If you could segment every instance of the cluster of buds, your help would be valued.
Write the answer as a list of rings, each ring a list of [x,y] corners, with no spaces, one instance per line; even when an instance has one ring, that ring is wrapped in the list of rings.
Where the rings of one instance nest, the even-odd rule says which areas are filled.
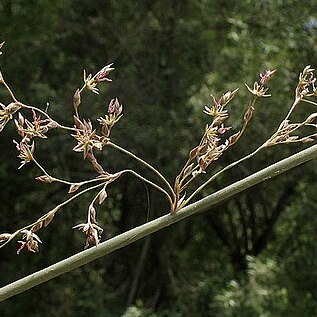
[[[198,174],[203,173],[211,163],[217,160],[230,145],[229,139],[227,139],[221,144],[222,138],[220,137],[232,128],[230,127],[226,127],[222,124],[221,126],[206,126],[205,132],[199,146],[190,151],[190,160],[196,159],[198,164],[198,168],[191,173]]]
[[[298,104],[302,102],[306,102],[312,104],[316,106],[317,103],[304,97],[308,97],[317,96],[317,89],[315,86],[316,79],[314,75],[315,68],[314,70],[310,65],[307,65],[300,74],[297,86],[295,92],[295,99],[293,104],[284,120],[281,123],[276,131],[261,147],[268,147],[273,146],[277,144],[288,143],[302,142],[303,143],[311,142],[315,141],[317,137],[317,133],[313,133],[305,136],[300,136],[298,133],[300,128],[304,127],[308,127],[313,128],[316,132],[317,124],[313,122],[316,121],[317,113],[311,113],[303,122],[297,123],[292,123],[289,119],[294,110]]]
[[[78,144],[72,149],[76,152],[83,152],[84,154],[84,158],[88,157],[87,156],[93,149],[102,150],[103,146],[107,143],[109,139],[108,138],[104,136],[100,136],[96,134],[96,130],[94,130],[91,122],[85,120],[81,121],[76,117],[74,117],[76,123],[75,128],[76,134],[72,134],[72,135],[78,142]]]
[[[32,111],[33,113],[33,120],[32,122],[27,119],[25,119],[23,115],[19,112],[18,119],[14,121],[17,128],[18,133],[23,139],[19,142],[14,141],[14,142],[19,153],[18,158],[22,159],[21,160],[21,164],[19,169],[25,165],[33,160],[33,156],[35,145],[35,143],[30,141],[35,137],[47,138],[45,134],[48,130],[56,127],[56,123],[49,119],[42,120],[40,114],[38,117],[35,112],[36,111]]]
[[[227,92],[218,99],[213,95],[211,94],[213,105],[209,107],[205,105],[204,113],[212,117],[212,123],[206,126],[205,131],[198,146],[197,146],[189,152],[189,157],[187,162],[180,173],[176,178],[174,185],[174,189],[177,199],[173,207],[176,211],[180,206],[182,199],[179,198],[191,181],[199,175],[205,172],[209,165],[213,162],[219,159],[220,156],[232,145],[237,141],[237,133],[227,138],[223,137],[227,131],[231,129],[231,127],[226,127],[224,122],[229,116],[228,112],[224,107],[236,96],[238,89],[235,90]]]
[[[19,158],[21,159],[21,163],[19,169],[20,169],[26,164],[32,161],[33,161],[33,155],[35,147],[35,143],[33,141],[31,144],[25,141],[22,141],[18,143],[17,141],[13,140],[19,153],[18,158]]]
[[[86,240],[85,247],[83,248],[87,249],[91,244],[96,246],[99,244],[101,235],[103,231],[103,230],[98,224],[96,220],[96,211],[92,204],[91,206],[90,204],[88,211],[88,219],[87,223],[85,223],[79,224],[73,227],[73,229],[77,229],[81,231],[87,235]]]
[[[313,96],[317,96],[317,90],[315,86],[316,79],[314,75],[314,69],[309,65],[304,68],[303,72],[300,73],[299,77],[299,81],[295,92],[296,98],[300,100],[301,99],[305,97]]]
[[[206,126],[205,131],[200,143],[197,147],[190,151],[189,156],[190,161],[196,158],[198,165],[199,169],[194,171],[194,173],[200,173],[204,172],[209,165],[220,157],[227,148],[231,145],[232,141],[230,138],[221,143],[222,137],[231,127],[225,127],[224,122],[229,116],[228,112],[224,107],[237,95],[238,88],[227,92],[218,99],[211,94],[211,97],[214,105],[210,107],[206,106],[204,112],[208,115],[213,117],[211,124]]]
[[[269,89],[264,87],[266,86],[264,86],[267,82],[273,75],[276,71],[277,70],[267,70],[264,74],[260,74],[260,79],[258,84],[258,82],[254,82],[253,87],[254,88],[252,88],[246,84],[245,85],[246,87],[254,96],[259,97],[269,97],[272,95],[266,93],[268,90]]]
[[[114,70],[113,66],[112,68],[113,63],[111,63],[102,68],[99,72],[94,75],[90,74],[87,77],[86,71],[84,71],[84,87],[96,94],[99,94],[99,90],[97,87],[98,83],[106,81],[111,81],[113,80],[108,77],[107,77],[112,70]]]
[[[48,130],[56,127],[56,123],[49,119],[41,119],[41,115],[37,116],[34,110],[32,110],[33,116],[33,120],[32,122],[25,118],[24,117],[21,113],[19,113],[18,118],[15,122],[16,127],[19,135],[23,138],[23,141],[25,141],[29,142],[32,138],[37,137],[45,139],[48,137],[45,134]]]
[[[100,241],[100,237],[103,231],[103,229],[96,224],[89,222],[85,223],[79,224],[73,227],[73,229],[77,229],[81,231],[86,234],[86,241],[84,249],[87,249],[91,244],[96,246],[98,245]]]
[[[23,234],[22,239],[21,241],[17,241],[22,245],[18,248],[17,253],[18,255],[24,247],[28,248],[27,249],[27,250],[34,253],[39,251],[39,243],[43,243],[42,242],[37,234],[36,234],[30,230],[22,230],[21,233]]]
[[[5,125],[12,119],[13,119],[13,115],[19,110],[20,110],[22,106],[18,103],[14,102],[15,103],[11,103],[7,106],[6,106],[1,103],[0,104],[0,132],[4,129]]]
[[[237,93],[239,89],[240,88],[238,88],[233,91],[229,91],[222,96],[219,100],[216,99],[214,95],[210,94],[213,101],[213,105],[211,107],[205,106],[205,108],[204,112],[208,115],[213,117],[213,122],[212,124],[213,126],[221,124],[228,118],[228,112],[225,108],[226,105],[234,98]]]
[[[122,112],[123,108],[122,103],[121,105],[119,101],[117,98],[111,100],[108,106],[108,110],[106,115],[103,117],[99,117],[98,121],[102,126],[102,133],[105,137],[109,137],[111,132],[111,130],[116,123],[120,120],[123,115]]]
[[[297,132],[301,127],[305,126],[312,127],[316,130],[317,126],[314,122],[317,116],[317,113],[312,113],[307,119],[300,123],[292,123],[288,120],[284,120],[280,125],[276,132],[263,144],[263,147],[268,147],[273,146],[279,144],[283,144],[299,142],[304,143],[316,141],[317,133],[315,133],[305,136],[294,135],[295,130]]]

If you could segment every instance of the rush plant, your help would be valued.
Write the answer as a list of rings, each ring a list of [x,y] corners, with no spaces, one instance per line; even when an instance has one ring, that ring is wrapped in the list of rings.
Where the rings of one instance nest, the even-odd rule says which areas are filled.
[[[107,188],[124,174],[130,174],[142,180],[162,193],[166,198],[170,206],[169,213],[174,214],[187,205],[208,185],[223,173],[267,148],[282,144],[315,142],[317,134],[316,112],[307,114],[304,120],[300,122],[293,122],[291,117],[294,112],[301,104],[308,103],[317,106],[315,99],[317,95],[315,84],[316,80],[313,68],[307,65],[300,74],[293,102],[284,118],[269,138],[255,149],[245,156],[232,163],[210,175],[208,179],[201,182],[199,186],[193,188],[202,175],[208,173],[208,169],[211,165],[215,165],[218,159],[241,139],[255,113],[258,101],[263,98],[269,97],[267,84],[276,71],[268,70],[261,74],[258,80],[251,86],[245,84],[246,88],[251,93],[250,102],[240,111],[243,113],[241,126],[237,128],[225,125],[230,115],[230,102],[238,95],[238,88],[232,90],[225,93],[219,98],[211,94],[211,104],[205,107],[202,112],[210,118],[210,123],[205,126],[199,144],[189,151],[188,158],[184,165],[176,176],[173,184],[169,183],[162,173],[139,156],[112,141],[111,135],[115,125],[121,123],[123,114],[123,107],[118,98],[110,100],[106,112],[95,123],[89,118],[83,118],[80,110],[84,105],[83,101],[85,93],[99,94],[99,86],[104,82],[109,84],[112,80],[108,75],[114,70],[112,63],[105,66],[94,75],[84,71],[82,87],[76,89],[73,98],[73,124],[67,127],[58,122],[47,112],[36,106],[26,104],[16,96],[0,69],[0,84],[7,92],[11,99],[9,104],[0,103],[0,132],[11,123],[16,127],[17,137],[14,141],[21,163],[19,169],[28,164],[35,164],[41,173],[35,180],[44,183],[60,183],[67,186],[69,197],[37,219],[12,233],[0,233],[0,249],[17,237],[20,245],[17,251],[18,255],[23,249],[33,252],[38,252],[41,241],[38,232],[48,226],[67,205],[80,196],[90,191],[94,193],[94,198],[90,201],[85,219],[81,224],[75,224],[73,228],[82,231],[86,237],[85,248],[99,244],[103,229],[97,218],[97,206],[102,204],[107,198]],[[37,143],[39,139],[50,139],[50,131],[54,129],[61,130],[61,133],[69,133],[74,140],[74,146],[71,150],[79,153],[80,158],[91,164],[95,172],[90,179],[82,181],[58,178],[51,174],[37,158]],[[110,174],[97,160],[95,153],[106,151],[110,146],[134,159],[153,172],[153,178],[149,179],[131,169],[124,169]],[[0,51],[3,46],[4,41],[0,46]]]

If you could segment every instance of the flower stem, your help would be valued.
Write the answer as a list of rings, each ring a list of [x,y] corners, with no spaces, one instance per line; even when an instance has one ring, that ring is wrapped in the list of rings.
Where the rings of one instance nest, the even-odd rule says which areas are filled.
[[[85,193],[89,191],[100,187],[105,185],[105,182],[102,183],[85,189],[78,193],[74,195],[65,201],[60,204],[56,206],[38,219],[35,222],[15,231],[11,236],[10,238],[0,245],[0,248],[4,247],[4,246],[17,236],[22,230],[24,230],[28,229],[41,222],[44,221],[47,216],[52,212],[56,212],[61,208],[69,203],[73,200]]]
[[[167,197],[170,204],[172,207],[173,203],[172,200],[168,192],[158,185],[147,179],[136,172],[132,170],[128,169],[124,170],[123,170],[117,173],[121,175],[125,173],[129,173],[132,174],[138,178],[149,184],[161,192]]]
[[[20,102],[18,103],[21,104],[22,108],[33,110],[38,112],[45,116],[46,118],[50,120],[57,125],[57,127],[62,129],[72,131],[76,131],[76,129],[71,127],[65,126],[61,124],[60,124],[49,116],[46,112],[34,106],[27,105]]]
[[[124,153],[138,161],[154,172],[166,185],[170,191],[173,197],[175,198],[175,194],[174,191],[171,186],[167,180],[158,170],[148,163],[136,155],[129,151],[125,149],[118,145],[111,142],[109,142],[106,144]]]
[[[217,177],[224,172],[232,168],[242,162],[252,157],[260,151],[263,147],[261,146],[249,154],[234,162],[233,162],[222,169],[216,173],[194,191],[187,200],[185,200],[181,207],[184,207],[188,202],[192,200],[194,196],[195,196],[209,184]]]

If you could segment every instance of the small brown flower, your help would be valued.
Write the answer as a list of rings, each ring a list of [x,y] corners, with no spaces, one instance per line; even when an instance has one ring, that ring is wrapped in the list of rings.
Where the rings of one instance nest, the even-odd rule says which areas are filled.
[[[122,114],[123,107],[120,103],[118,99],[117,98],[111,100],[108,106],[108,113],[104,116],[106,117],[99,117],[101,118],[97,119],[98,121],[102,126],[102,132],[104,136],[109,137],[112,127],[120,120],[123,115]]]
[[[110,63],[102,68],[94,77],[94,78],[97,83],[105,81],[111,81],[113,80],[107,77],[107,76],[111,71],[115,69],[115,68],[110,67],[114,64],[112,63]]]
[[[303,97],[308,96],[316,95],[317,91],[315,85],[316,79],[314,75],[314,73],[315,69],[311,68],[310,64],[304,68],[304,70],[300,73],[299,77],[299,81],[298,84],[296,88],[296,96],[298,99],[302,99]]]
[[[102,68],[98,73],[93,76],[90,73],[87,77],[86,71],[84,69],[84,79],[85,87],[89,90],[96,94],[99,94],[99,90],[97,87],[98,83],[106,81],[111,81],[113,80],[107,77],[107,76],[114,68],[110,67],[114,64],[112,63],[111,63]]]
[[[98,136],[92,126],[91,122],[83,120],[81,124],[81,128],[80,129],[75,126],[76,132],[77,133],[72,135],[78,142],[78,144],[72,149],[76,152],[84,152],[84,158],[86,158],[89,152],[94,148],[101,150],[103,146],[107,140],[105,137]]]
[[[90,245],[91,243],[97,246],[99,244],[100,240],[100,236],[103,231],[103,229],[96,224],[89,222],[85,223],[79,224],[73,227],[73,229],[78,229],[83,232],[87,235],[86,242],[84,249],[87,249]]]
[[[19,113],[18,120],[15,120],[15,124],[17,128],[19,135],[21,135],[25,141],[30,141],[33,137],[37,137],[45,139],[48,137],[44,134],[50,129],[56,127],[50,119],[41,119],[41,115],[37,116],[34,110],[33,113],[33,120],[32,122],[27,119],[24,118],[21,113]]]
[[[0,132],[4,129],[5,125],[13,118],[13,114],[16,113],[20,108],[21,110],[21,105],[18,103],[11,103],[7,106],[6,106],[1,103],[0,104],[1,108],[0,109]],[[2,107],[2,111],[1,109]]]
[[[33,161],[33,155],[35,146],[34,141],[32,144],[28,144],[26,141],[22,141],[19,143],[14,140],[12,141],[16,144],[16,148],[19,152],[18,158],[22,159],[21,160],[21,164],[19,168],[19,169],[23,167],[26,164],[32,161]]]
[[[261,72],[260,77],[260,85],[258,82],[254,82],[253,87],[252,89],[248,84],[245,83],[246,88],[254,95],[258,97],[269,97],[272,95],[266,93],[268,90],[269,89],[264,87],[264,86],[267,82],[274,74],[277,71],[275,70],[267,70],[263,75]]]
[[[245,83],[246,88],[254,95],[258,97],[269,97],[272,95],[270,94],[266,94],[269,88],[264,88],[263,85],[261,85],[256,82],[255,82],[253,86],[253,88],[251,88]]]
[[[265,85],[268,80],[273,76],[276,71],[276,69],[272,70],[266,70],[266,71],[263,75],[261,72],[260,77],[260,85]]]
[[[24,247],[26,247],[28,251],[33,252],[35,252],[34,253],[39,251],[39,243],[42,243],[38,235],[29,230],[22,230],[21,233],[23,234],[22,241],[17,241],[22,245],[18,248],[17,253],[18,255]]]

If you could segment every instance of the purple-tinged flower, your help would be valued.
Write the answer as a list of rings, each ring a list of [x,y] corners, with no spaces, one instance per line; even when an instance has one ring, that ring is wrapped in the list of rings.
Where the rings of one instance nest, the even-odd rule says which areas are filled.
[[[115,68],[110,67],[114,64],[112,62],[101,69],[94,77],[95,82],[97,83],[105,81],[107,81],[111,82],[113,80],[107,77],[107,76],[111,71],[115,69]]]
[[[107,77],[107,76],[114,68],[110,67],[114,64],[112,63],[111,63],[102,68],[98,73],[93,76],[90,73],[87,77],[86,71],[84,69],[84,79],[85,87],[89,90],[96,94],[99,94],[99,90],[97,87],[98,83],[106,81],[108,81],[109,82],[113,80]]]
[[[260,85],[262,85],[262,86],[273,76],[276,71],[276,69],[272,70],[266,70],[266,71],[263,75],[261,72],[260,77]]]
[[[107,142],[108,139],[104,137],[98,136],[92,126],[91,122],[83,120],[81,124],[81,128],[79,128],[75,127],[76,131],[76,134],[72,134],[72,135],[78,142],[78,144],[72,149],[76,152],[84,152],[84,158],[86,158],[89,152],[94,148],[99,149],[97,150],[102,150],[103,145]]]
[[[123,115],[122,113],[123,107],[122,105],[117,98],[111,100],[108,106],[108,111],[105,117],[101,117],[97,119],[98,121],[102,126],[102,134],[107,137],[109,137],[111,132],[111,130],[116,123],[120,120]]]
[[[300,73],[299,77],[299,81],[296,90],[296,96],[298,99],[302,99],[306,96],[311,96],[316,95],[317,91],[315,85],[316,79],[314,75],[314,73],[315,69],[311,68],[310,64],[304,68],[303,72]],[[311,90],[313,91],[311,93],[310,89]]]
[[[221,135],[225,133],[233,127],[225,127],[223,123],[218,129],[218,133]]]

